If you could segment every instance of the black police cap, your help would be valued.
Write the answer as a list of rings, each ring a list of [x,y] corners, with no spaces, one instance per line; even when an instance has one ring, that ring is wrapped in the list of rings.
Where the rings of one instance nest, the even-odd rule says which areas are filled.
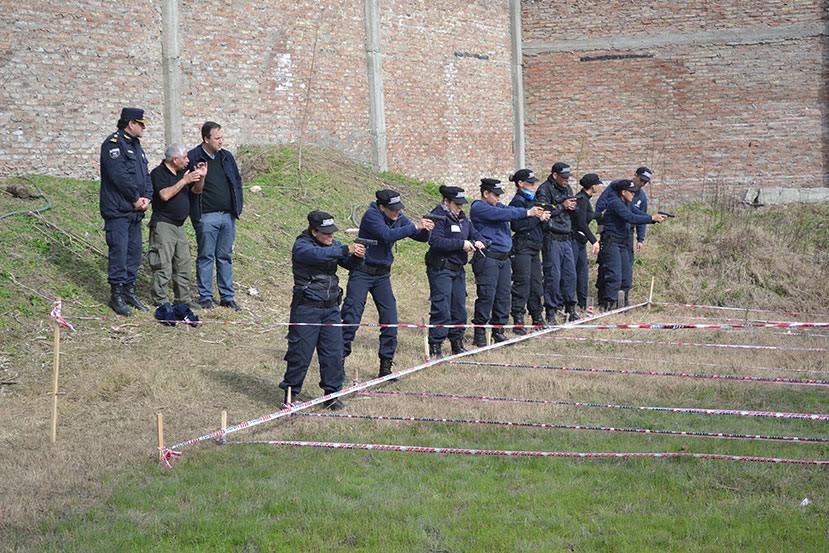
[[[443,185],[439,187],[439,191],[444,198],[449,200],[459,205],[467,203],[464,189],[459,187]]]
[[[323,211],[315,211],[310,212],[307,217],[310,228],[317,230],[324,233],[332,233],[338,230],[338,229],[334,222],[334,217],[328,213]]]
[[[551,173],[555,173],[561,175],[559,176],[564,176],[569,177],[571,174],[571,169],[569,164],[562,162],[556,162],[551,169]]]
[[[375,195],[378,205],[382,205],[388,208],[396,211],[404,208],[400,193],[392,190],[385,189],[385,190],[376,191]]]
[[[594,173],[588,173],[581,178],[579,182],[582,188],[589,188],[596,185],[601,185],[603,183],[598,175]]]
[[[489,191],[499,195],[504,193],[505,190],[500,180],[492,178],[482,178],[481,181],[481,187],[480,185],[481,192]]]
[[[637,190],[636,187],[631,180],[625,179],[619,179],[611,182],[611,187],[615,192],[628,191],[634,192]]]
[[[120,119],[127,122],[131,121],[135,121],[139,123],[146,124],[150,123],[148,119],[144,119],[144,110],[139,108],[129,107],[125,107],[121,110]]]
[[[513,174],[510,178],[510,182],[517,182],[521,181],[529,183],[533,183],[538,182],[538,178],[535,176],[534,172],[530,169],[520,169]]]
[[[649,183],[652,177],[652,171],[648,167],[642,166],[637,168],[635,174],[642,180]]]

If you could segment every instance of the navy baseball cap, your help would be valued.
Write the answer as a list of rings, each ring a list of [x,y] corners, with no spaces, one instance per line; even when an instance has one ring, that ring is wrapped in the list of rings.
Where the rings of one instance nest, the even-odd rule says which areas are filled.
[[[637,168],[635,174],[642,180],[646,182],[650,182],[652,177],[652,171],[648,167],[642,166]]]
[[[535,176],[534,172],[530,169],[520,169],[513,174],[510,178],[510,181],[515,182],[521,181],[529,183],[533,183],[538,182],[538,178]]]
[[[339,229],[336,227],[333,216],[326,212],[320,211],[313,211],[308,214],[307,219],[308,219],[310,228],[314,229],[327,234],[333,233]]]
[[[603,183],[599,176],[594,173],[588,173],[581,178],[579,182],[582,188],[589,188],[596,185],[602,185]]]
[[[562,162],[557,162],[552,166],[551,173],[558,174],[563,177],[570,177],[572,173],[571,174],[571,169],[569,164]]]
[[[387,190],[380,190],[375,193],[377,204],[385,206],[391,210],[398,211],[404,208],[404,204],[402,202],[400,193],[395,191],[386,189]]]
[[[490,191],[498,195],[505,193],[504,187],[500,180],[491,178],[482,178],[480,188],[482,192]]]
[[[439,191],[444,198],[449,200],[459,205],[466,204],[467,202],[464,189],[459,187],[451,186],[444,186],[439,187]]]
[[[625,179],[619,179],[611,182],[611,186],[614,191],[619,192],[626,190],[632,192],[636,192],[637,188],[636,187],[631,180]]]
[[[123,107],[120,116],[121,120],[129,122],[130,121],[135,121],[142,124],[147,125],[149,122],[149,120],[144,118],[144,110],[139,108],[127,107]]]

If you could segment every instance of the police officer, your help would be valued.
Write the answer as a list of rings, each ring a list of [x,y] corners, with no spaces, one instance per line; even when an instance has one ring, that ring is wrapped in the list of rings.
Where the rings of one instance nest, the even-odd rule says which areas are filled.
[[[599,190],[603,183],[596,173],[587,173],[579,181],[581,189],[576,195],[576,209],[571,212],[573,231],[573,238],[572,243],[577,279],[577,298],[579,307],[583,310],[587,308],[588,272],[588,262],[586,245],[589,241],[591,245],[591,254],[596,255],[599,251],[599,243],[588,225],[596,216],[590,200]]]
[[[475,277],[477,295],[474,306],[473,323],[477,325],[501,325],[507,323],[510,310],[510,292],[512,272],[509,258],[513,246],[509,222],[532,217],[538,219],[545,215],[542,207],[519,208],[505,205],[499,201],[505,190],[500,180],[489,178],[483,178],[480,187],[482,198],[472,203],[470,210],[470,218],[487,248],[473,256],[472,266]],[[473,345],[480,347],[487,345],[485,328],[475,327],[474,332]],[[503,329],[492,328],[492,339],[496,342],[501,342],[507,339]]]
[[[377,241],[377,245],[369,245],[366,249],[365,262],[350,271],[342,311],[343,323],[355,326],[345,326],[343,330],[343,353],[346,358],[351,352],[351,345],[364,312],[367,296],[370,291],[378,312],[380,324],[398,324],[396,301],[392,288],[390,272],[394,259],[392,248],[396,241],[409,238],[422,242],[428,241],[429,232],[435,226],[431,220],[421,219],[413,223],[402,212],[404,205],[398,192],[391,190],[380,190],[375,193],[376,201],[370,204],[360,222],[358,237]],[[382,327],[379,340],[380,377],[390,374],[393,360],[397,346],[397,327]]]
[[[468,261],[468,253],[485,248],[477,231],[462,211],[462,207],[467,201],[463,188],[445,185],[438,188],[444,199],[429,214],[434,217],[435,224],[429,239],[430,247],[425,256],[426,269],[430,290],[430,325],[439,325],[443,324],[462,325],[467,323],[466,300],[466,274],[464,268]],[[465,352],[463,344],[464,328],[429,328],[428,337],[430,356],[436,358],[442,356],[442,343],[448,336],[451,346],[452,355]]]
[[[541,218],[530,217],[509,222],[513,234],[513,242],[511,259],[512,271],[511,312],[515,325],[523,325],[525,312],[529,311],[533,325],[545,326],[542,307],[543,285],[540,252],[543,246],[543,228],[542,223],[549,219],[550,213],[545,210]],[[536,195],[540,182],[531,169],[519,169],[508,179],[515,183],[518,190],[509,205],[516,208],[527,209],[533,207]],[[521,336],[527,333],[525,328],[516,327],[513,332]]]
[[[105,224],[106,240],[108,248],[108,279],[111,289],[109,305],[118,315],[131,316],[129,305],[143,311],[147,310],[136,294],[136,280],[142,257],[142,245],[141,222],[149,206],[153,191],[148,169],[148,162],[140,142],[148,121],[144,117],[144,112],[141,108],[124,107],[121,112],[116,131],[108,136],[101,145],[100,158],[101,177],[100,200],[100,212]]]
[[[540,185],[537,194],[537,200],[545,205],[545,210],[550,211],[550,219],[545,224],[544,247],[542,251],[544,282],[544,301],[547,314],[547,323],[556,324],[555,311],[561,307],[565,307],[569,320],[578,319],[575,309],[576,272],[571,243],[572,233],[572,223],[568,212],[576,209],[576,201],[568,183],[572,174],[570,166],[563,162],[556,162],[552,167],[550,176]]]
[[[351,270],[363,262],[365,247],[356,243],[346,246],[334,239],[334,233],[337,229],[333,217],[324,211],[311,211],[307,217],[310,227],[297,237],[292,250],[292,269],[294,281],[290,319],[292,323],[303,323],[340,324],[342,320],[339,307],[342,292],[336,272],[338,265]],[[326,395],[341,390],[344,381],[342,328],[338,326],[313,326],[290,326],[288,334],[288,348],[284,358],[286,362],[286,371],[279,387],[285,391],[285,403],[288,403],[288,387],[293,391],[293,402],[304,402],[311,398],[300,394],[312,356],[316,350],[320,367],[320,385]],[[327,400],[325,405],[332,410],[342,409],[345,405],[338,399]]]
[[[632,284],[632,270],[631,225],[660,223],[665,220],[665,216],[658,214],[653,216],[639,213],[630,205],[637,189],[631,180],[621,179],[611,182],[604,212],[600,245],[601,249],[599,260],[604,278],[603,289],[603,296],[600,300],[600,307],[606,311],[616,308],[619,289],[629,289]]]
[[[640,166],[636,170],[632,180],[637,189],[630,206],[633,213],[647,214],[648,206],[648,199],[643,187],[652,179],[652,172],[648,167]],[[608,196],[613,192],[607,187],[599,197],[596,203],[596,219],[601,230],[603,212],[607,206]],[[636,252],[640,252],[644,248],[647,226],[643,225],[636,225]],[[598,297],[602,298],[604,294],[602,288],[605,279],[600,264],[597,276]],[[629,288],[623,288],[624,296],[624,306],[628,305]],[[633,241],[633,227],[631,227],[631,236],[629,241],[631,246],[631,260],[634,256]]]

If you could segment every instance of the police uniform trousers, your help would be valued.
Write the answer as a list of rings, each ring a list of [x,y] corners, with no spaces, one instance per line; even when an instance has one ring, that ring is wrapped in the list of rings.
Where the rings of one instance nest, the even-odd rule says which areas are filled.
[[[603,300],[610,303],[617,302],[619,290],[629,289],[632,283],[632,264],[630,244],[628,239],[623,239],[604,233],[602,237],[599,263],[601,264],[603,279],[602,288],[604,293]]]
[[[572,249],[569,238],[563,239],[555,239],[549,234],[545,234],[543,256],[544,288],[544,303],[548,314],[558,308],[575,302],[576,275]]]
[[[508,254],[501,254],[505,258],[501,259],[476,254],[472,262],[473,272],[475,276],[477,296],[474,305],[474,312],[472,322],[476,324],[507,324],[510,308],[511,295],[510,291],[512,274],[511,265]]]
[[[571,241],[573,253],[576,275],[576,287],[577,303],[582,309],[586,309],[587,305],[588,279],[588,267],[587,244],[581,244],[575,239]]]
[[[105,219],[105,232],[108,249],[108,282],[112,284],[121,285],[135,282],[142,260],[142,236],[141,224],[144,214],[136,212],[125,217]]]
[[[541,321],[543,317],[542,307],[543,285],[540,252],[514,254],[511,259],[512,271],[511,312],[515,320],[522,320],[527,310],[534,321]]]
[[[466,324],[467,320],[466,301],[466,272],[462,269],[455,271],[445,268],[439,269],[427,266],[427,276],[430,288],[430,325],[451,324]],[[428,335],[429,344],[440,344],[448,337],[450,341],[463,338],[465,332],[465,328],[429,328]]]
[[[372,275],[358,269],[350,272],[346,290],[346,297],[342,307],[342,322],[346,324],[359,324],[365,308],[368,293],[371,293],[373,300],[378,312],[380,324],[389,324],[394,325],[398,324],[396,299],[393,293],[389,271],[381,275]],[[380,332],[379,343],[379,358],[393,358],[397,348],[397,339],[398,329],[394,327],[383,327]],[[351,353],[351,348],[358,326],[343,326],[343,351],[345,357]]]
[[[286,362],[286,372],[279,387],[285,391],[290,386],[294,395],[301,390],[314,352],[316,350],[320,368],[320,387],[327,393],[338,391],[342,388],[344,380],[344,371],[342,361],[342,328],[338,326],[290,326],[288,333],[288,348],[284,358]],[[323,307],[299,304],[292,307],[290,318],[291,322],[321,323],[338,324],[342,321],[338,305]]]
[[[150,226],[148,260],[152,273],[151,298],[154,304],[158,305],[169,302],[168,298],[167,289],[171,279],[173,284],[174,303],[190,303],[192,299],[191,292],[191,266],[192,262],[190,244],[185,233],[183,225],[177,225],[161,221],[157,221]]]

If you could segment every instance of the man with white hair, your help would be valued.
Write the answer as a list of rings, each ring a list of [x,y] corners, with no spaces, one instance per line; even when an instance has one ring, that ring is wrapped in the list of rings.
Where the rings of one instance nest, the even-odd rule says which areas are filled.
[[[168,303],[167,287],[172,279],[174,296],[173,303],[183,303],[193,307],[190,280],[192,262],[190,248],[183,226],[190,212],[190,197],[188,193],[201,194],[204,186],[204,179],[207,169],[203,161],[192,170],[186,170],[189,160],[186,148],[179,144],[173,144],[166,149],[165,158],[150,174],[153,190],[152,206],[153,210],[149,225],[150,231],[150,246],[148,258],[152,273],[151,299],[156,306]]]

